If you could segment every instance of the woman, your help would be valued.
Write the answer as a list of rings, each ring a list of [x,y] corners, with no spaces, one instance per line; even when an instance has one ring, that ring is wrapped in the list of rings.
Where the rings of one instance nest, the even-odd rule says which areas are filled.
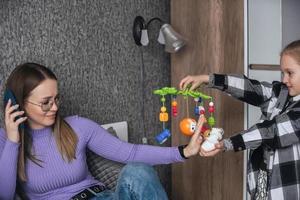
[[[137,145],[124,142],[112,136],[98,124],[88,119],[77,116],[72,116],[61,119],[58,113],[59,107],[59,99],[57,79],[51,70],[41,65],[34,63],[26,63],[16,67],[7,80],[6,89],[10,90],[15,95],[18,105],[13,105],[11,100],[5,105],[5,129],[0,129],[0,199],[13,199],[17,181],[29,199],[116,199],[167,199],[166,194],[156,174],[150,165],[181,162],[199,152],[202,139],[197,130],[187,146],[171,147],[158,147],[147,145]],[[115,192],[106,190],[104,185],[92,177],[88,170],[86,162],[86,148],[106,158],[124,163],[139,162],[125,166],[121,173]],[[200,117],[198,122],[199,130],[205,121],[204,117]],[[22,129],[21,123],[25,123]]]

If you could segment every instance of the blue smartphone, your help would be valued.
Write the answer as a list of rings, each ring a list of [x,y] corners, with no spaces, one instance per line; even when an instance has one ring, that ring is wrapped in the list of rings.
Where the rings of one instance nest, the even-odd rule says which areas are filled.
[[[6,89],[4,93],[4,106],[5,108],[8,102],[10,98],[11,100],[11,105],[13,106],[17,104],[18,104],[15,96],[11,90],[10,89]],[[22,122],[19,126],[20,129],[24,129],[24,122]],[[18,115],[15,119],[16,120],[20,118]],[[20,111],[19,107],[16,111]]]

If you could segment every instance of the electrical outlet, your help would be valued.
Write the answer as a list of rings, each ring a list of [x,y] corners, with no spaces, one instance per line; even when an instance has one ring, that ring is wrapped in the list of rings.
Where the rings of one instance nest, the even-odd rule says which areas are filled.
[[[142,139],[142,143],[145,144],[149,143],[148,142],[146,137],[143,137]]]

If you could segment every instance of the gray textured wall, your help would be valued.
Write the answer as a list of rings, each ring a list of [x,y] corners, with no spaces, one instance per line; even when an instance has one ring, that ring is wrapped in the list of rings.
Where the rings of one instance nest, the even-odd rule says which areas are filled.
[[[109,1],[91,0],[74,0],[52,1],[30,0],[0,0],[0,80],[4,80],[16,65],[25,62],[37,62],[45,65],[54,70],[60,81],[60,90],[63,102],[61,109],[63,115],[71,115],[76,114],[87,117],[101,123],[105,123],[121,121],[128,121],[129,127],[129,142],[140,143],[143,135],[142,100],[145,105],[145,135],[149,138],[149,143],[157,145],[153,139],[156,134],[161,131],[161,125],[157,117],[160,107],[159,97],[152,95],[153,90],[170,84],[170,76],[169,55],[163,51],[163,47],[156,42],[158,27],[157,23],[150,24],[153,30],[149,32],[150,42],[149,46],[145,48],[136,46],[132,37],[132,24],[136,15],[142,15],[148,20],[152,17],[159,17],[169,22],[170,4],[169,0],[113,0]],[[158,171],[166,190],[170,193],[170,166],[159,166]],[[145,67],[145,87],[142,89],[141,76],[141,51],[143,51]],[[145,95],[143,99],[143,90]]]

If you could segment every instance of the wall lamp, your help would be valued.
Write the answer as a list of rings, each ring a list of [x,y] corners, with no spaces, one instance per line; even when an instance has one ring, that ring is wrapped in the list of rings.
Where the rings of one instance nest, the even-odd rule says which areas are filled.
[[[165,51],[170,53],[174,53],[178,51],[180,49],[186,44],[186,40],[172,28],[170,24],[164,23],[161,19],[156,17],[151,19],[146,23],[143,17],[142,16],[138,16],[134,19],[133,30],[133,35],[135,42],[138,46],[147,46],[149,43],[148,33],[149,25],[154,21],[158,21],[161,25],[160,32],[159,30],[158,42],[165,45]]]

